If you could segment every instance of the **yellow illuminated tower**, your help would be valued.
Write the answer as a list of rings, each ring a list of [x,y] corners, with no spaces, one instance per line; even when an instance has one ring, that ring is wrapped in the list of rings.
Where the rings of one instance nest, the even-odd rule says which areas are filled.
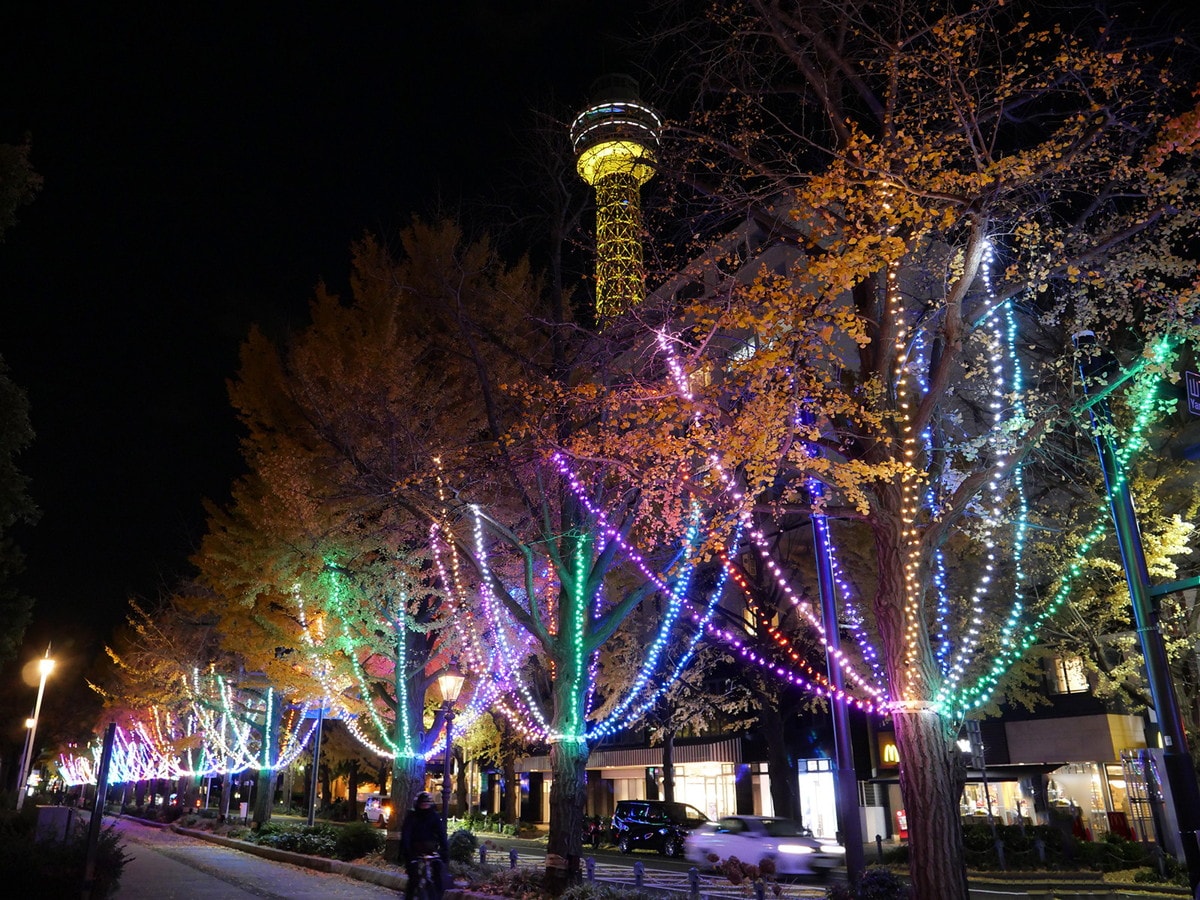
[[[637,82],[627,76],[612,76],[594,85],[591,105],[577,116],[570,129],[579,176],[596,190],[596,278],[597,319],[603,323],[643,300],[644,277],[640,188],[653,176],[662,122],[656,112],[640,103]]]

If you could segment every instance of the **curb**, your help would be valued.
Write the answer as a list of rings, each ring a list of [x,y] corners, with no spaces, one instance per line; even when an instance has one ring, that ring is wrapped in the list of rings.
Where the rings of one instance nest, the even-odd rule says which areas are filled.
[[[317,871],[342,875],[361,881],[401,891],[406,886],[407,880],[405,876],[366,866],[362,866],[343,861],[280,850],[180,826],[171,825],[174,832],[223,846],[263,858]],[[454,892],[446,891],[446,897]]]

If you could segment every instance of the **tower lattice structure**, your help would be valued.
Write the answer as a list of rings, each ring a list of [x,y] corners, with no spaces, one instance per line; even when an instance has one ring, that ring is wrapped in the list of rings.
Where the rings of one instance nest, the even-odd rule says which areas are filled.
[[[643,300],[645,280],[640,189],[653,175],[662,123],[657,113],[640,102],[636,81],[626,76],[613,76],[594,85],[591,105],[577,116],[570,129],[578,174],[596,190],[596,310],[601,323],[618,315]]]

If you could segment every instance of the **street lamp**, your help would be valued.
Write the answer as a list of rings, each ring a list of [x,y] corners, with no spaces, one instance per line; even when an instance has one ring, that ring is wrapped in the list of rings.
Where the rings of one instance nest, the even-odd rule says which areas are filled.
[[[450,663],[439,675],[437,679],[443,702],[446,728],[446,740],[442,804],[443,820],[448,819],[451,787],[451,736],[454,713],[454,705],[460,694],[465,678],[454,659]]]
[[[38,663],[40,678],[33,715],[26,723],[28,728],[27,742],[21,765],[16,804],[17,811],[22,808],[26,790],[26,785],[33,754],[37,726],[46,682],[47,678],[55,666],[55,661],[49,657],[50,645],[48,645],[44,656]]]
[[[1091,353],[1080,361],[1080,370],[1097,451],[1103,474],[1120,557],[1125,574],[1151,697],[1163,745],[1163,769],[1184,854],[1191,890],[1200,897],[1200,790],[1188,745],[1186,729],[1171,671],[1161,624],[1161,596],[1191,587],[1195,583],[1181,582],[1152,586],[1129,481],[1115,442],[1113,420],[1107,398],[1116,385],[1127,379],[1127,375],[1112,379],[1120,365],[1112,354],[1098,347],[1095,333],[1086,330],[1073,336],[1075,346]]]

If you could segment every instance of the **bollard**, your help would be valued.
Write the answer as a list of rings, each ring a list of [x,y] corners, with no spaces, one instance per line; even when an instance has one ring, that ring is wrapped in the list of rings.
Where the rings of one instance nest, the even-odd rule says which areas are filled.
[[[1035,838],[1033,843],[1040,863],[1044,864],[1046,860],[1045,849],[1045,842],[1040,838]]]
[[[878,861],[882,864],[884,859],[883,846],[883,839],[882,835],[878,834],[875,837],[877,849]]]
[[[595,861],[594,857],[589,856],[585,858],[585,866],[586,880],[589,882],[595,882]]]
[[[643,886],[644,880],[644,863],[640,861],[636,861],[633,865],[633,870],[635,882],[635,887],[640,890]]]
[[[689,868],[688,873],[689,893],[690,897],[694,900],[699,897],[700,876],[697,868],[693,866]]]
[[[754,881],[753,886],[753,891],[755,900],[765,900],[765,882],[760,878]]]
[[[516,848],[512,848],[509,852],[509,857],[510,869],[516,869],[518,862],[518,852]]]
[[[480,866],[486,866],[487,862],[487,849],[486,845],[481,845],[479,848],[479,858]]]
[[[998,838],[995,842],[995,846],[1000,870],[1005,872],[1006,868],[1004,846],[1003,840]]]

